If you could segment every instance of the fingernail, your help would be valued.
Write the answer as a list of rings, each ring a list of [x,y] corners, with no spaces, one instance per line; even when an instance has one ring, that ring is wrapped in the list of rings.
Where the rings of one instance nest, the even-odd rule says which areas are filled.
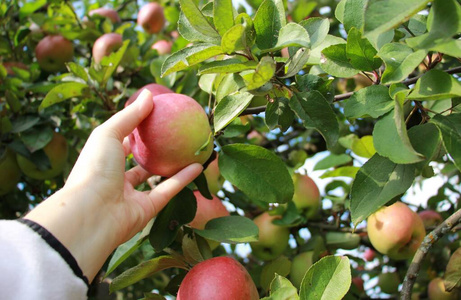
[[[147,89],[143,89],[141,93],[139,94],[138,98],[145,98],[152,97],[152,96],[151,92]]]

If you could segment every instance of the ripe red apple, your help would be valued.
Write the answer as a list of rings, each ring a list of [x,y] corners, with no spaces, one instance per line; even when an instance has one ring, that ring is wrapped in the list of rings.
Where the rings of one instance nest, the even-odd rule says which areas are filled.
[[[366,261],[371,261],[375,258],[376,254],[375,251],[369,248],[367,248],[364,252],[363,256]]]
[[[207,182],[208,188],[211,194],[216,195],[223,185],[224,179],[220,172],[218,162],[218,158],[216,157],[208,166],[204,171],[204,174],[206,178]]]
[[[132,103],[132,102],[136,100],[140,93],[145,89],[149,90],[152,94],[154,96],[156,96],[162,94],[174,93],[173,91],[166,87],[162,85],[156,83],[152,83],[146,85],[139,89],[131,96],[130,97],[125,104],[125,107]]]
[[[163,40],[159,40],[153,44],[151,48],[157,50],[157,53],[160,55],[170,54],[172,47],[172,43],[171,41]]]
[[[443,222],[443,219],[441,215],[437,212],[433,210],[422,210],[424,211],[420,211],[418,214],[421,218],[425,227],[427,228],[436,226]]]
[[[187,274],[180,285],[177,296],[177,300],[209,300],[213,299],[220,300],[258,300],[259,296],[255,284],[247,271],[239,262],[232,258],[228,257],[215,257],[201,262],[194,266]]]
[[[250,243],[252,250],[253,255],[258,258],[262,260],[271,260],[276,258],[284,252],[288,245],[289,236],[290,236],[289,228],[280,226],[273,224],[274,220],[281,217],[276,215],[272,216],[268,212],[264,212],[253,219],[254,223],[258,226],[259,230],[259,238],[258,242],[254,242]]]
[[[412,210],[405,204],[401,202],[397,202],[389,206],[383,207],[367,218],[367,230],[370,241],[377,251],[388,256],[392,259],[397,260],[404,260],[412,257],[420,245],[426,234],[423,222],[416,212]]]
[[[110,8],[103,7],[99,8],[89,11],[88,15],[91,16],[97,15],[105,17],[110,19],[113,24],[115,24],[121,22],[121,19],[117,11],[111,8]]]
[[[114,52],[120,48],[123,44],[122,35],[115,33],[106,33],[99,37],[95,42],[92,49],[92,54],[95,62],[100,63],[105,56],[109,56],[113,52]]]
[[[58,35],[50,35],[43,38],[37,45],[35,49],[35,53],[38,63],[43,70],[50,72],[54,72],[61,71],[65,69],[65,63],[71,61],[74,55],[74,48],[72,42],[68,40],[62,36]]]
[[[213,219],[230,215],[228,211],[221,201],[218,197],[214,196],[212,200],[203,197],[199,191],[193,191],[197,201],[197,209],[196,214],[192,222],[188,224],[193,228],[200,229],[204,229],[207,222]]]
[[[364,292],[364,280],[359,276],[357,276],[352,278],[352,284],[354,284],[360,292]]]
[[[14,152],[6,148],[0,156],[0,196],[4,195],[12,191],[16,186],[21,176],[21,172],[16,160],[16,156]]]
[[[31,161],[25,157],[18,154],[17,157],[18,164],[23,173],[31,178],[35,179],[40,180],[50,179],[55,177],[60,174],[63,170],[67,161],[68,153],[68,146],[67,141],[64,136],[58,133],[54,132],[52,140],[46,145],[43,149],[49,160],[52,168],[45,170],[41,170]]]
[[[311,218],[316,215],[321,204],[320,192],[316,184],[313,179],[306,175],[295,173],[292,178],[294,185],[294,192],[293,201],[299,211],[303,212],[307,218]]]
[[[445,286],[443,282],[443,279],[439,277],[436,277],[429,282],[428,289],[428,296],[429,300],[454,300],[459,299],[459,292],[456,290],[451,291],[453,292],[448,292],[445,290]]]
[[[394,294],[398,292],[398,288],[401,280],[397,272],[390,272],[388,273],[381,273],[378,277],[378,283],[377,283],[383,293],[390,294]]]
[[[281,56],[285,58],[289,58],[289,52],[287,47],[286,47],[282,49],[281,52]]]
[[[138,126],[129,137],[132,152],[136,161],[146,170],[153,174],[162,176],[169,177],[175,174],[185,167],[193,163],[205,163],[210,156],[213,150],[212,134],[207,115],[202,107],[194,99],[184,95],[173,93],[168,94],[161,94],[153,97],[154,107],[152,111]]]
[[[23,63],[19,62],[4,62],[2,63],[5,68],[6,68],[8,76],[9,75],[14,75],[16,74],[14,70],[14,68],[16,68],[24,70],[28,70],[28,66]]]
[[[159,33],[163,28],[165,23],[165,19],[163,7],[158,3],[154,2],[150,2],[142,7],[141,8],[138,13],[137,20],[138,25],[142,26],[145,31],[150,34]]]
[[[305,251],[307,252],[302,252],[293,258],[290,273],[290,280],[293,284],[293,285],[299,289],[300,286],[303,278],[308,270],[312,265],[314,262],[313,254],[314,256],[314,251]]]

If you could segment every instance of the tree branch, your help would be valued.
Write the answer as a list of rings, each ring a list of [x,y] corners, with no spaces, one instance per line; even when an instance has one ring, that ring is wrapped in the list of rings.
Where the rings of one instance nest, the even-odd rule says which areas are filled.
[[[401,300],[407,300],[411,299],[411,295],[413,286],[419,274],[420,267],[422,262],[432,246],[434,244],[441,238],[446,234],[454,229],[461,221],[461,208],[449,217],[426,236],[423,241],[419,248],[415,254],[406,274],[401,292]]]

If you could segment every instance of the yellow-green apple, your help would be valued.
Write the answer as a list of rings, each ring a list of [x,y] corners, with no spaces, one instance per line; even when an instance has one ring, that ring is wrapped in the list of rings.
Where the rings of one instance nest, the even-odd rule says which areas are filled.
[[[216,195],[221,188],[222,188],[224,181],[224,179],[220,172],[218,162],[218,157],[215,158],[208,166],[204,171],[204,174],[206,178],[208,188],[211,194]]]
[[[123,40],[121,35],[117,33],[106,33],[99,37],[95,42],[92,49],[92,54],[95,62],[100,63],[104,56],[109,56],[113,52],[119,49],[123,44]]]
[[[202,196],[198,190],[193,192],[195,196],[197,201],[197,209],[196,214],[192,222],[188,223],[192,228],[199,229],[204,229],[207,222],[213,219],[226,216],[230,216],[228,211],[222,202],[218,197],[214,196],[211,200],[206,198]]]
[[[318,187],[312,178],[306,175],[295,173],[292,177],[294,185],[294,190],[293,201],[299,211],[303,213],[307,218],[311,218],[316,215],[321,204],[320,193]]]
[[[4,195],[12,191],[16,186],[21,176],[21,172],[16,160],[16,156],[14,152],[6,147],[0,157],[0,196]]]
[[[383,293],[390,294],[394,294],[398,292],[398,288],[400,283],[400,278],[397,272],[389,272],[387,273],[383,273],[379,274],[378,278],[378,282],[377,284],[380,288]]]
[[[311,267],[314,262],[314,257],[313,259],[314,252],[312,251],[305,251],[307,252],[302,252],[294,257],[292,261],[291,268],[289,276],[290,276],[290,280],[293,284],[293,285],[299,289],[300,286],[305,274],[310,267]]]
[[[251,277],[245,268],[236,260],[230,257],[221,256],[208,259],[197,264],[187,273],[180,285],[177,295],[177,300],[206,300],[210,299],[229,300],[234,300],[238,299],[245,300],[259,300],[259,295],[255,285]]]
[[[254,223],[258,226],[259,232],[259,240],[256,242],[251,242],[250,245],[251,246],[253,255],[258,258],[266,261],[274,259],[281,255],[284,252],[288,245],[289,236],[290,236],[289,228],[280,226],[272,223],[273,221],[281,217],[276,215],[271,215],[267,212],[264,212],[253,219]]]
[[[117,11],[111,8],[102,7],[100,8],[99,8],[89,11],[88,15],[91,17],[91,16],[98,15],[107,18],[109,18],[113,24],[115,24],[121,22],[121,19]]]
[[[404,260],[412,257],[420,245],[426,234],[423,222],[416,212],[412,210],[405,204],[401,202],[397,202],[391,205],[380,209],[368,217],[367,224],[367,230],[370,242],[376,250],[394,260]]]
[[[437,212],[433,210],[422,210],[424,211],[420,211],[418,214],[422,220],[425,227],[428,228],[436,226],[443,222],[443,219],[441,215]]]
[[[60,35],[49,35],[40,40],[35,49],[35,54],[38,63],[43,70],[50,72],[54,72],[61,71],[65,69],[65,63],[71,61],[74,55],[74,48],[72,42]]]
[[[169,54],[171,51],[172,47],[172,43],[171,41],[163,40],[159,40],[153,44],[151,48],[157,51],[158,54],[161,55]]]
[[[166,87],[162,85],[156,83],[152,83],[146,85],[139,89],[131,96],[130,97],[125,104],[125,107],[135,101],[141,92],[145,89],[149,90],[153,96],[156,96],[161,94],[174,93],[173,91]]]
[[[59,133],[54,132],[52,140],[46,145],[43,149],[50,162],[51,168],[44,170],[39,169],[35,163],[31,161],[27,158],[19,154],[17,156],[18,165],[24,174],[31,178],[39,180],[51,179],[62,173],[67,161],[68,155],[68,146],[67,141],[65,137]]]
[[[170,177],[192,163],[205,163],[211,155],[213,148],[213,142],[211,128],[206,113],[199,103],[192,98],[181,94],[171,93],[169,94],[161,94],[153,97],[153,101],[154,107],[152,111],[137,127],[129,136],[130,143],[132,152],[135,159],[143,168],[153,174],[166,177]]]
[[[146,32],[150,34],[159,33],[163,29],[165,22],[164,10],[162,6],[158,3],[154,2],[150,2],[142,7],[141,8],[138,13],[137,20],[137,24],[141,26]]]
[[[451,291],[453,292],[448,292],[445,290],[445,286],[441,277],[436,277],[429,282],[428,287],[428,296],[429,300],[454,300],[459,299],[459,292],[456,290]]]

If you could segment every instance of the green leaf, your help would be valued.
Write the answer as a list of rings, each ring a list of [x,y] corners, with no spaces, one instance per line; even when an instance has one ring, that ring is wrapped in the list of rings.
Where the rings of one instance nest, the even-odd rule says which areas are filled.
[[[309,59],[310,55],[310,50],[305,48],[300,48],[295,54],[290,57],[286,64],[286,71],[285,75],[280,77],[281,78],[287,78],[292,77],[299,73],[302,70]]]
[[[195,178],[194,181],[193,181],[199,191],[202,196],[210,200],[214,199],[213,198],[213,197],[209,190],[206,177],[203,171],[202,173]]]
[[[225,76],[219,84],[219,85],[216,92],[216,101],[219,103],[225,96],[229,95],[238,91],[242,88],[245,87],[245,83],[242,77],[238,74],[233,73],[235,74],[229,74]]]
[[[283,97],[279,97],[268,103],[266,108],[265,115],[265,121],[268,128],[272,130],[276,128],[280,128],[284,133],[290,127],[294,120],[294,115],[293,111],[289,108],[289,100]]]
[[[219,45],[221,41],[221,37],[219,36],[211,35],[213,36],[206,35],[198,31],[191,25],[189,21],[186,17],[183,12],[181,12],[179,17],[178,24],[178,31],[181,35],[183,37],[187,40],[191,42],[203,42],[210,43],[215,45]]]
[[[69,71],[86,82],[88,82],[89,78],[88,74],[84,67],[73,62],[68,62],[66,65]]]
[[[430,48],[428,49],[431,51],[440,52],[451,56],[456,58],[461,57],[461,40],[457,40],[453,39],[452,40],[444,41],[439,42]]]
[[[213,18],[214,24],[218,32],[222,37],[234,24],[234,20],[232,0],[213,0]]]
[[[364,25],[365,19],[365,10],[368,4],[368,0],[345,0],[344,7],[343,20],[341,21],[344,25],[345,31],[349,32],[351,28],[355,27],[360,31],[358,32],[363,32]]]
[[[356,155],[367,158],[371,158],[376,152],[373,141],[373,137],[371,135],[367,135],[360,138],[354,139],[353,143],[352,141],[351,149]]]
[[[211,250],[207,240],[195,234],[184,234],[182,241],[182,251],[185,258],[189,264],[194,265],[200,262],[212,257]]]
[[[258,9],[254,18],[254,26],[256,33],[256,43],[260,49],[264,50],[265,49],[273,48],[276,44],[279,36],[279,32],[282,27],[285,26],[286,22],[285,12],[282,0],[264,0]]]
[[[89,86],[87,84],[76,82],[66,82],[68,83],[63,83],[55,87],[50,91],[48,93],[43,100],[40,105],[39,109],[41,110],[46,108],[50,106],[64,101],[71,98],[78,97],[82,96],[87,94],[89,90]]]
[[[279,276],[286,276],[290,273],[291,267],[291,262],[286,256],[281,256],[276,259],[266,264],[262,269],[261,274],[260,283],[263,290],[268,291],[270,287],[272,282]]]
[[[246,92],[242,92],[229,95],[223,98],[218,104],[215,109],[214,118],[214,131],[217,132],[224,128],[243,112],[247,107],[251,101],[254,96],[251,94]]]
[[[42,7],[47,4],[47,0],[36,0],[38,1],[28,2],[22,3],[21,7],[19,9],[19,15],[20,19],[22,19],[32,14],[36,11]]]
[[[275,277],[270,284],[270,296],[260,299],[263,300],[299,300],[299,297],[297,293],[297,290],[289,280],[279,274],[275,273]]]
[[[180,50],[169,56],[165,61],[162,66],[162,72],[161,76],[163,77],[175,72],[183,70],[189,67],[204,61],[210,58],[223,53],[222,48],[218,46],[208,43],[198,43],[186,48]]]
[[[346,154],[341,154],[337,155],[335,154],[331,154],[316,163],[313,170],[323,170],[347,164],[351,162],[352,160],[351,156]]]
[[[336,44],[328,47],[322,50],[323,57],[325,58],[321,60],[321,68],[326,72],[336,77],[351,77],[357,74],[360,70],[353,67],[348,58],[346,52],[346,44]]]
[[[295,93],[290,100],[289,105],[298,117],[303,121],[303,125],[307,128],[312,128],[318,131],[324,138],[327,144],[327,148],[330,149],[336,144],[339,137],[339,124],[336,115],[330,105],[320,92],[316,91],[310,91],[312,92]]]
[[[299,24],[305,28],[308,33],[310,40],[310,46],[312,49],[320,45],[324,41],[328,34],[330,27],[330,23],[328,18],[311,17],[310,19],[302,20]]]
[[[294,46],[305,47],[310,47],[310,38],[308,33],[304,27],[298,24],[294,23],[288,23],[280,29],[278,38],[276,43],[273,47],[269,48],[263,50],[262,53],[270,52],[274,52],[286,47]]]
[[[334,88],[332,85],[333,79],[328,79],[320,77],[316,75],[310,74],[304,74],[302,75],[296,75],[295,78],[298,90],[302,92],[317,91],[321,93],[331,104],[334,99]]]
[[[231,54],[239,50],[244,50],[246,47],[246,29],[244,25],[240,24],[236,24],[223,34],[221,45],[224,53]]]
[[[351,166],[344,166],[342,167],[336,168],[330,171],[327,171],[320,176],[320,178],[324,178],[339,177],[348,177],[354,179],[359,169],[359,167]]]
[[[353,183],[352,183],[350,208],[352,220],[355,226],[395,197],[404,194],[412,184],[415,178],[416,169],[414,165],[410,164],[403,165],[395,163],[383,157],[376,154],[362,166],[357,174]]]
[[[256,69],[257,63],[256,61],[247,61],[243,62],[238,59],[228,59],[224,60],[218,61],[213,61],[205,64],[199,68],[198,76],[199,75],[215,73],[234,73],[241,72],[247,70],[252,70]]]
[[[344,109],[344,113],[347,118],[359,118],[368,117],[377,118],[383,115],[393,109],[394,105],[393,99],[389,95],[389,90],[386,86],[380,85],[373,85],[361,89],[353,94],[346,102]]]
[[[92,65],[89,72],[90,76],[97,81],[101,86],[105,86],[109,79],[117,69],[125,54],[130,42],[129,40],[125,40],[122,46],[117,51],[112,53],[108,56],[104,56],[100,64],[95,64],[93,59]]]
[[[427,123],[425,124],[419,125],[411,127],[408,131],[408,135],[411,143],[414,149],[418,152],[422,154],[426,158],[424,162],[418,163],[416,166],[421,170],[440,155],[442,143],[439,131],[437,127],[432,123]]]
[[[161,76],[162,66],[165,61],[167,57],[165,56],[159,56],[158,58],[152,59],[150,66],[150,71],[155,80],[156,83],[163,85],[171,89],[176,81],[177,73],[173,73],[163,77]]]
[[[461,83],[451,75],[445,72],[438,70],[430,70],[418,79],[412,92],[409,94],[408,99],[413,100],[442,100],[447,98],[460,97],[461,95]]]
[[[209,23],[207,19],[196,5],[193,0],[178,0],[181,7],[181,10],[191,26],[198,32],[205,36],[209,36],[213,39],[220,39],[220,35],[213,26]]]
[[[448,116],[436,115],[430,121],[435,124],[439,129],[442,136],[443,143],[446,150],[453,160],[458,170],[461,170],[461,114],[457,113],[458,114],[452,114]]]
[[[423,50],[419,50],[415,52],[409,47],[403,44],[397,43],[388,43],[383,46],[379,51],[377,56],[381,57],[384,62],[386,67],[381,80],[383,84],[387,84],[396,83],[400,82],[407,78],[410,73],[421,63],[426,56],[427,52]]]
[[[248,218],[240,216],[227,216],[213,219],[208,222],[203,230],[193,229],[197,234],[207,239],[231,244],[253,242],[258,240],[258,235],[259,231],[256,224]]]
[[[240,13],[235,19],[235,24],[242,24],[245,28],[245,47],[249,49],[253,46],[255,41],[256,35],[252,18],[247,14],[245,13]]]
[[[349,61],[354,68],[364,71],[372,71],[379,68],[382,64],[382,60],[376,56],[377,52],[375,48],[371,44],[368,40],[361,37],[361,32],[354,27],[349,30],[348,37],[346,47],[346,54]]]
[[[260,61],[257,66],[255,71],[245,75],[243,75],[243,78],[249,91],[261,87],[269,81],[274,76],[276,69],[276,64],[274,60],[268,56],[264,56]]]
[[[300,300],[318,300],[323,299],[334,300],[338,300],[342,299],[350,288],[351,280],[351,272],[349,259],[345,256],[326,256],[311,266],[304,277],[300,287]]]
[[[187,188],[185,188],[175,196],[170,201],[159,213],[155,220],[149,235],[149,240],[156,252],[159,252],[170,245],[174,240],[181,226],[192,221],[195,216],[197,206],[196,199],[192,191]]]
[[[44,147],[52,140],[53,136],[53,129],[47,126],[45,127],[41,126],[39,127],[33,127],[28,130],[21,133],[21,139],[26,147],[28,148],[30,152],[34,152]]]
[[[394,110],[389,112],[380,118],[376,123],[373,132],[373,140],[375,149],[380,155],[388,158],[392,161],[398,164],[407,164],[419,162],[424,160],[424,156],[414,150],[409,140],[406,128],[403,109],[404,95],[400,94],[398,94],[395,101],[395,106]]]
[[[294,1],[290,3],[294,6],[291,10],[290,14],[294,22],[298,23],[305,19],[307,17],[311,15],[311,14],[317,6],[319,4],[315,1],[311,0],[297,0],[299,1]]]
[[[143,279],[150,277],[154,274],[160,271],[170,268],[178,268],[187,269],[185,262],[179,260],[171,256],[166,255],[160,256],[150,260],[142,262],[138,265],[124,272],[115,278],[111,283],[109,287],[109,291],[113,292],[129,286]]]
[[[430,0],[408,0],[404,1],[398,0],[389,0],[385,1],[377,0],[369,0],[368,5],[365,11],[365,19],[364,32],[366,37],[369,35],[382,33],[396,27],[410,19],[415,14],[425,7]]]
[[[266,203],[285,203],[292,200],[294,188],[292,179],[285,165],[281,159],[269,150],[255,145],[236,144],[227,145],[222,148],[222,152],[219,156],[219,168],[224,178],[233,184],[250,198]]]
[[[338,44],[344,44],[344,48],[345,47],[346,41],[342,38],[331,35],[327,35],[324,40],[323,42],[322,42],[317,46],[310,51],[308,61],[305,63],[312,65],[320,64],[323,60],[322,53],[322,51],[330,46]]]

